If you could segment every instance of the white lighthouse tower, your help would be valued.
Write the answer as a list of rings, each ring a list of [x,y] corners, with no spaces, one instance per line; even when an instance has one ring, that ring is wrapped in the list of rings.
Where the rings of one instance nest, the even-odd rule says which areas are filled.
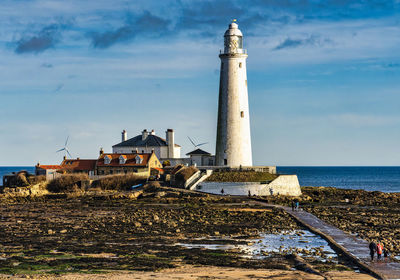
[[[217,139],[216,142],[216,160],[215,164],[219,166],[228,166],[232,167],[245,166],[252,166],[252,155],[249,113],[246,66],[247,53],[243,46],[243,36],[234,20],[229,26],[229,28],[224,35],[224,50],[219,56],[221,60],[218,113]]]

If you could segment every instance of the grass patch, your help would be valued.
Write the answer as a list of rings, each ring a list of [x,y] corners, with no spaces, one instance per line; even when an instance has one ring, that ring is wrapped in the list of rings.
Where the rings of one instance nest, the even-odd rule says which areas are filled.
[[[223,171],[219,172],[214,172],[211,176],[206,179],[206,181],[213,182],[260,182],[271,181],[278,177],[276,176],[278,175],[268,173],[268,172],[245,171]]]
[[[192,166],[188,167],[181,167],[175,174],[175,181],[176,187],[183,187],[187,180],[194,174],[199,170],[196,167]]]
[[[127,174],[123,175],[117,175],[105,177],[93,182],[92,187],[97,188],[99,188],[103,190],[128,190],[133,186],[141,183],[145,183],[146,179],[144,176],[142,176],[135,174]]]
[[[49,182],[48,186],[47,184],[47,189],[51,192],[55,193],[66,192],[75,192],[81,190],[82,190],[82,182],[84,181],[88,181],[89,179],[87,174],[66,174]]]

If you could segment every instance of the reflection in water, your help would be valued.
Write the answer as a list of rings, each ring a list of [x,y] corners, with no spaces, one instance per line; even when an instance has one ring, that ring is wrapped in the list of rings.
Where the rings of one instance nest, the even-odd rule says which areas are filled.
[[[203,248],[213,250],[227,250],[238,249],[243,253],[243,257],[250,258],[263,258],[270,253],[286,253],[284,254],[296,253],[303,257],[312,256],[322,261],[331,260],[329,261],[337,262],[337,255],[324,239],[308,231],[304,230],[305,231],[286,231],[279,234],[261,234],[259,238],[253,239],[234,239],[237,241],[245,241],[246,244],[240,244],[236,245],[228,244],[189,244],[181,243],[175,244],[189,248]],[[214,240],[219,241],[223,240],[228,241],[233,239],[221,237],[223,238],[214,238]]]

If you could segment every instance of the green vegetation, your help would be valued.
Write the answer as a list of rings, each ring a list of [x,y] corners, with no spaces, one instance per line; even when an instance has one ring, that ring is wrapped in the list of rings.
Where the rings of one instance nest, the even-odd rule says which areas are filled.
[[[48,183],[47,187],[48,191],[55,193],[66,192],[74,192],[83,190],[82,181],[88,181],[89,179],[87,174],[81,174],[83,173],[79,174],[67,174],[53,180]]]
[[[175,177],[175,181],[176,187],[182,187],[189,178],[198,171],[200,171],[195,167],[192,166],[188,167],[181,167],[177,173],[176,171]]]
[[[41,182],[46,181],[46,177],[42,175],[40,176],[38,176],[32,175],[25,171],[22,171],[17,174],[11,179],[10,185],[14,187],[26,187],[32,185],[37,184]]]
[[[278,177],[276,176],[278,175],[267,173],[267,172],[245,171],[223,171],[219,172],[215,172],[209,177],[208,177],[206,181],[213,182],[260,182],[271,181]]]
[[[99,188],[103,190],[127,190],[131,187],[138,184],[143,183],[145,183],[146,179],[145,177],[134,174],[126,174],[122,175],[117,175],[105,177],[93,182],[92,187],[97,188]]]
[[[26,178],[29,184],[32,185],[37,184],[41,182],[45,182],[46,180],[46,176],[42,175],[37,176],[31,175]]]

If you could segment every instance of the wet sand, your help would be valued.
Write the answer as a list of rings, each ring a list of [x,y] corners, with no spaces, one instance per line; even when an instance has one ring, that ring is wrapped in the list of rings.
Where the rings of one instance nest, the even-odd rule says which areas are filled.
[[[185,265],[178,268],[166,269],[160,271],[152,272],[137,271],[133,272],[129,271],[117,272],[113,272],[105,274],[100,274],[92,275],[71,273],[66,275],[56,276],[33,276],[29,279],[46,279],[69,280],[101,280],[105,279],[116,280],[141,279],[145,280],[156,279],[185,279],[189,280],[208,279],[222,279],[226,280],[241,279],[262,279],[285,280],[322,280],[327,278],[342,280],[370,280],[375,278],[365,274],[346,271],[337,271],[327,272],[324,277],[317,275],[308,273],[301,271],[293,271],[265,269],[249,269],[225,267],[205,266],[193,266]],[[0,277],[0,279],[10,279],[8,276]],[[15,277],[12,279],[27,279],[25,278]]]

